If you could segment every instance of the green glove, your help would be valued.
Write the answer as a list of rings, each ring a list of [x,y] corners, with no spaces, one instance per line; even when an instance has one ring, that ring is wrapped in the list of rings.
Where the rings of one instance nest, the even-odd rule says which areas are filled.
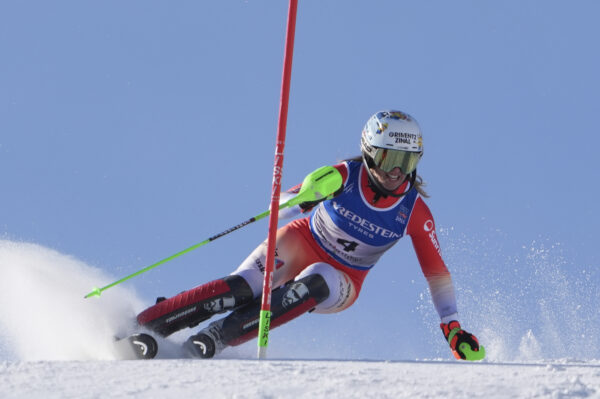
[[[447,324],[443,323],[439,324],[443,333],[453,352],[454,356],[458,359],[473,361],[482,360],[485,356],[485,348],[479,345],[477,338],[473,335],[462,329],[458,321],[451,321]]]
[[[289,207],[301,204],[307,202],[318,202],[332,197],[334,193],[342,187],[343,179],[339,171],[332,166],[324,166],[314,171],[305,177],[299,192],[298,195],[286,203],[285,206]]]

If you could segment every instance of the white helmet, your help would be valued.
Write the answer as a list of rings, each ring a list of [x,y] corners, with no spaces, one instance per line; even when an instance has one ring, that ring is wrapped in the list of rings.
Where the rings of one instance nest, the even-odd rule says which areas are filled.
[[[365,163],[369,167],[376,166],[388,173],[396,167],[400,168],[405,175],[411,175],[416,169],[417,164],[423,153],[423,146],[421,130],[416,120],[409,115],[400,111],[393,110],[379,111],[369,119],[363,128],[361,140],[361,149]]]

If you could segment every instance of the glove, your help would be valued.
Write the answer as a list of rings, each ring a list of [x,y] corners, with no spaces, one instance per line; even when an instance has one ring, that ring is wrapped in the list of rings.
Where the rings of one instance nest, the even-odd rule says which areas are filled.
[[[289,201],[289,205],[292,206],[305,202],[310,202],[317,201],[317,203],[330,197],[343,188],[343,179],[341,174],[335,167],[329,166],[324,166],[307,175],[304,180],[296,197]]]
[[[457,359],[470,360],[482,360],[485,356],[485,350],[483,346],[480,347],[478,340],[475,336],[462,329],[458,321],[451,321],[447,324],[441,322],[440,327],[454,355]]]

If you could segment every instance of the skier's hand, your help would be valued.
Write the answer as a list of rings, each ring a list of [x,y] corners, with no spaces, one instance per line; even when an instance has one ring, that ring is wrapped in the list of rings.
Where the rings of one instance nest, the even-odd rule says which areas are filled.
[[[475,336],[462,329],[458,321],[451,321],[447,324],[443,323],[439,324],[443,333],[451,348],[454,355],[457,359],[470,360],[482,360],[485,356],[485,350],[481,345],[481,348],[478,341]]]
[[[343,179],[341,174],[334,166],[323,166],[306,176],[296,197],[288,202],[289,206],[298,205],[302,203],[307,203],[314,202],[318,203],[332,197],[339,190],[341,190],[343,183]]]

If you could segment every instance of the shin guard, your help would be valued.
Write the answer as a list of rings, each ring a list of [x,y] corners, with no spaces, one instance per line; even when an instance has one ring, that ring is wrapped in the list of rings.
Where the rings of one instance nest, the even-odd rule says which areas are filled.
[[[216,280],[181,293],[171,298],[162,300],[140,313],[137,317],[138,324],[163,336],[167,336],[186,327],[193,327],[215,314],[230,310],[249,303],[253,298],[252,290],[245,280],[241,276],[232,275]]]
[[[329,289],[323,277],[317,273],[292,282],[272,292],[270,328],[272,329],[289,321],[312,309],[329,296]],[[257,337],[261,304],[261,298],[257,298],[253,303],[236,310],[226,317],[212,323],[207,327],[221,346],[235,346]]]

